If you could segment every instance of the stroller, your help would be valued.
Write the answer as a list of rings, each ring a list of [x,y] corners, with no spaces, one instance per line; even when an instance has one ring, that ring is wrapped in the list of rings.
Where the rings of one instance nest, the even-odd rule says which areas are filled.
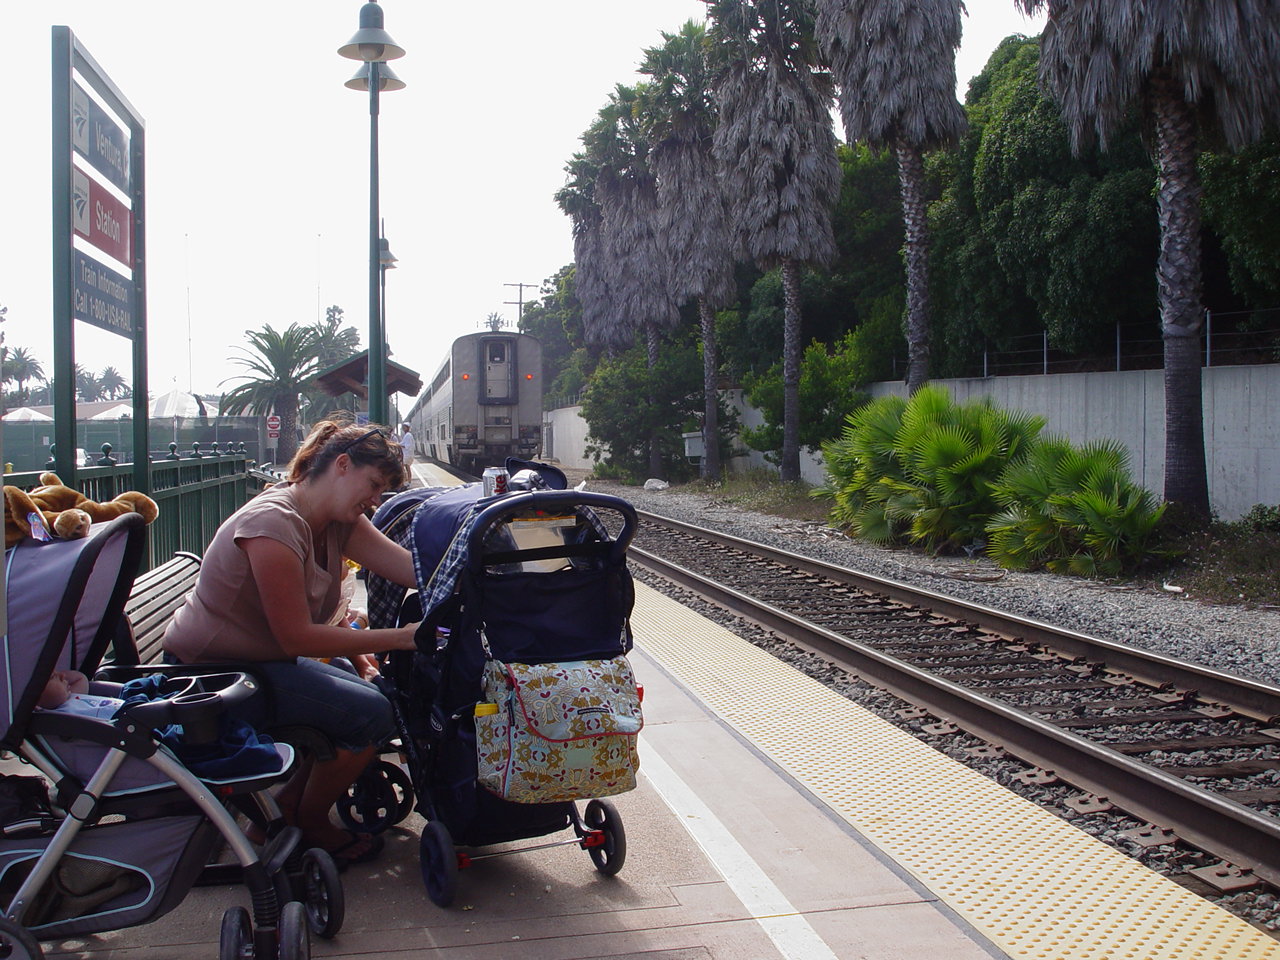
[[[115,635],[143,552],[145,528],[140,516],[131,513],[96,528],[81,540],[23,540],[6,553],[7,625],[0,667],[0,745],[34,767],[42,777],[11,775],[0,778],[0,956],[41,957],[39,941],[104,932],[153,921],[177,906],[196,882],[209,880],[206,869],[221,840],[235,862],[229,865],[251,893],[253,916],[241,905],[228,909],[222,919],[220,958],[296,959],[310,956],[310,934],[320,921],[341,923],[341,886],[331,859],[321,850],[298,851],[300,833],[293,827],[282,829],[260,855],[242,833],[225,802],[255,802],[265,813],[275,808],[266,792],[294,763],[290,747],[258,740],[250,729],[233,727],[224,715],[228,706],[258,692],[256,681],[239,671],[167,677],[152,673],[124,686],[94,681],[89,693],[125,700],[109,719],[56,709],[39,709],[36,704],[55,670],[74,670],[93,677]],[[293,896],[294,887],[305,888],[306,905]]]
[[[628,622],[635,596],[625,554],[638,522],[633,507],[617,497],[559,489],[514,490],[522,474],[513,471],[513,492],[484,499],[480,483],[441,490],[412,490],[392,498],[375,513],[374,526],[411,549],[421,590],[414,596],[371,574],[368,579],[371,627],[418,620],[417,651],[390,653],[379,682],[394,707],[418,811],[428,820],[420,838],[421,874],[430,900],[447,907],[456,894],[458,870],[479,859],[570,843],[586,849],[599,872],[617,874],[626,858],[626,837],[617,809],[601,797],[634,787],[635,742],[641,724],[638,689],[624,658],[633,643]],[[556,833],[572,826],[574,838],[498,852],[462,853],[454,847],[484,847]],[[555,468],[538,467],[527,483],[535,487],[564,480]],[[591,721],[584,726],[555,728],[569,714]],[[577,799],[589,801],[580,813]]]

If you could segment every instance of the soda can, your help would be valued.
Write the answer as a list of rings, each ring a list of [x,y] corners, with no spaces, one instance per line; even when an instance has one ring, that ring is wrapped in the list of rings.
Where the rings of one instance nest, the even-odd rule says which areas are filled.
[[[508,471],[502,467],[487,467],[482,474],[483,492],[485,497],[507,494],[508,490]]]

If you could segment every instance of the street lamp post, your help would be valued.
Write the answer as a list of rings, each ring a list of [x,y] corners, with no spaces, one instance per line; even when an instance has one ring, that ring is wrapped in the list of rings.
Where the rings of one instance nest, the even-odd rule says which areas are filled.
[[[349,88],[368,91],[370,118],[369,332],[368,369],[369,416],[372,423],[386,423],[387,408],[385,335],[382,326],[380,295],[380,266],[378,126],[380,91],[401,89],[405,86],[384,63],[406,54],[383,28],[383,11],[376,1],[362,5],[359,18],[359,28],[348,43],[338,49],[339,55],[364,62],[364,66],[345,85]]]

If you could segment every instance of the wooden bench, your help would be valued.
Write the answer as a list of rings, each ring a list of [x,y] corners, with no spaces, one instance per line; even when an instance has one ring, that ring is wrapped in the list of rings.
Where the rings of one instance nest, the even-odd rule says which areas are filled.
[[[132,646],[126,637],[117,638],[113,663],[124,666],[157,663],[161,660],[163,635],[172,617],[194,588],[202,560],[194,554],[179,551],[169,560],[139,576],[135,581],[124,609],[132,626]]]

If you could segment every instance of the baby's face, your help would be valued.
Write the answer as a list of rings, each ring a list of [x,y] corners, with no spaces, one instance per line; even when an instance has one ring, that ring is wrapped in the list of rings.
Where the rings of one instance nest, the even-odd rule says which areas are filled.
[[[82,672],[71,670],[56,670],[52,674],[37,702],[37,706],[46,709],[55,708],[66,702],[73,693],[86,693],[88,688],[88,679]]]

